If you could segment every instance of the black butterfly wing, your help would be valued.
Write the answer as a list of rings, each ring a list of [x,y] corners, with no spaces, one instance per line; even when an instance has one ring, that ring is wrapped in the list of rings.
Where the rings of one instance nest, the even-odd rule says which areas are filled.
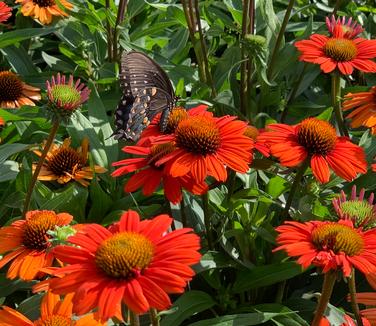
[[[162,112],[162,116],[160,124],[161,130],[165,130],[167,123],[167,119],[170,111],[175,105],[175,97],[172,85],[167,75],[160,66],[147,56],[140,52],[130,52],[123,54],[121,61],[120,84],[123,91],[123,95],[119,103],[115,113],[115,120],[116,130],[114,134],[116,139],[126,138],[136,141],[144,128],[146,127],[157,113]]]

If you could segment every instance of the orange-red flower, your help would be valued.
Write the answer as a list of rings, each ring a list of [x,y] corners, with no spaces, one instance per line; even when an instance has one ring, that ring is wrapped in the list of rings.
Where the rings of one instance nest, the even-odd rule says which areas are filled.
[[[295,46],[301,53],[299,60],[320,65],[321,70],[325,73],[329,73],[333,71],[337,68],[343,74],[351,74],[354,68],[366,72],[376,72],[376,64],[372,59],[376,57],[376,40],[367,40],[363,38],[354,38],[360,31],[359,27],[352,28],[351,25],[347,26],[339,22],[334,24],[332,23],[328,26],[329,30],[333,35],[329,37],[324,35],[316,34],[311,35],[309,40],[303,40],[295,42]]]
[[[165,130],[162,134],[159,124],[160,121],[161,113],[159,113],[154,117],[152,121],[142,133],[140,139],[137,144],[141,145],[151,137],[159,136],[165,134],[172,134],[175,132],[176,128],[181,121],[188,118],[188,117],[200,115],[205,115],[211,117],[214,115],[207,111],[208,105],[199,105],[187,110],[182,107],[176,107],[172,109],[170,113],[167,121],[167,125]]]
[[[54,293],[63,294],[74,292],[73,301],[73,312],[80,315],[97,308],[99,316],[103,321],[115,315],[120,307],[120,303],[124,302],[130,310],[136,313],[144,313],[152,307],[161,310],[166,309],[172,304],[167,293],[182,293],[187,282],[193,277],[194,273],[189,266],[197,263],[200,259],[199,248],[200,237],[191,233],[192,229],[185,228],[166,233],[172,222],[172,218],[166,215],[160,215],[151,220],[140,221],[138,214],[133,211],[128,211],[122,215],[120,222],[107,229],[98,224],[90,224],[67,240],[70,244],[78,246],[57,246],[53,251],[57,258],[70,265],[59,269],[52,270],[52,274],[58,276],[50,281],[50,288]]]
[[[363,126],[371,129],[372,134],[376,136],[376,86],[372,86],[369,91],[363,92],[353,93],[349,93],[344,96],[344,101],[341,108],[345,111],[354,109],[356,109],[346,116],[351,120],[351,128],[357,128]]]
[[[365,317],[366,318],[368,323],[363,323],[364,326],[376,325],[376,293],[374,292],[366,292],[362,293],[356,293],[356,302],[367,306],[367,309],[361,310],[361,315]],[[371,276],[370,274],[367,278],[369,281],[369,276]],[[374,277],[374,273],[372,276]]]
[[[0,325],[3,326],[51,326],[55,325],[66,326],[106,326],[107,322],[101,322],[95,319],[95,315],[92,313],[79,318],[72,315],[72,306],[73,308],[72,299],[73,295],[67,295],[61,300],[59,296],[48,292],[42,299],[40,310],[41,316],[36,321],[32,321],[25,316],[13,309],[6,306],[0,306]]]
[[[32,101],[38,101],[41,99],[40,90],[41,89],[25,84],[17,75],[10,71],[0,71],[0,107],[9,109],[14,108],[18,108],[24,105],[35,106],[35,103]]]
[[[5,2],[1,1],[0,2],[0,23],[5,22],[12,14],[12,8],[9,7]]]
[[[277,238],[278,247],[273,251],[280,250],[285,250],[290,257],[299,257],[297,261],[303,268],[307,268],[312,264],[321,268],[323,273],[331,271],[342,271],[345,277],[350,276],[353,267],[365,274],[376,272],[376,229],[364,231],[360,228],[354,228],[351,220],[339,220],[338,222],[318,221],[312,221],[303,223],[292,221],[286,221],[284,225],[277,227],[276,230],[279,234]]]
[[[65,0],[58,0],[59,6],[55,0],[16,0],[16,3],[21,3],[21,13],[25,16],[30,16],[40,21],[43,25],[51,23],[54,16],[66,17],[69,15],[65,11],[60,8],[71,10],[73,9],[73,5],[69,2]]]
[[[356,177],[358,173],[367,173],[367,165],[364,150],[359,146],[354,144],[346,137],[341,137],[337,136],[334,127],[327,122],[316,118],[307,118],[295,126],[291,126],[284,124],[271,124],[267,126],[268,131],[258,137],[268,144],[272,155],[276,156],[280,161],[281,165],[288,167],[294,167],[300,164],[308,158],[310,164],[314,177],[322,183],[328,182],[330,177],[329,167],[339,176],[348,181],[350,181]]]
[[[151,145],[147,147],[139,146],[127,146],[123,148],[124,152],[142,156],[137,158],[131,158],[119,161],[112,164],[114,166],[122,166],[112,173],[113,178],[138,170],[128,181],[125,186],[125,192],[132,192],[142,188],[143,194],[147,196],[152,194],[160,184],[162,184],[165,195],[169,201],[176,204],[180,202],[182,198],[182,187],[194,194],[202,194],[208,192],[208,186],[204,183],[198,183],[190,174],[183,177],[171,177],[166,171],[166,167],[169,163],[156,167],[155,162],[175,150],[175,146],[171,143],[165,143],[163,144]]]
[[[57,214],[53,211],[42,210],[28,211],[25,220],[19,220],[12,223],[11,225],[0,228],[0,253],[5,255],[0,261],[0,268],[4,267],[7,263],[11,262],[6,276],[11,279],[19,278],[29,281],[44,276],[39,272],[41,268],[52,266],[54,257],[50,250],[51,244],[48,240],[50,237],[47,232],[55,229],[56,226],[62,226],[67,225],[71,222],[73,218],[70,214],[64,213]]]
[[[239,120],[232,116],[225,116],[217,118],[207,115],[192,116],[182,120],[178,125],[173,135],[161,136],[159,142],[166,142],[171,141],[176,144],[177,149],[171,153],[166,155],[160,160],[156,162],[157,166],[171,160],[170,164],[166,166],[168,173],[175,177],[181,177],[190,174],[198,183],[202,183],[208,175],[212,176],[219,181],[225,181],[227,177],[226,167],[238,172],[244,173],[248,170],[248,166],[252,160],[254,143],[252,139],[244,135],[247,124]]]

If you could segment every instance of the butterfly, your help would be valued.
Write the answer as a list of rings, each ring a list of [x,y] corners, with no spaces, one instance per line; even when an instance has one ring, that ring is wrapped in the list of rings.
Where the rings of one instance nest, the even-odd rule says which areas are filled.
[[[157,113],[161,112],[160,127],[162,132],[166,129],[169,113],[175,107],[177,100],[171,82],[165,71],[153,60],[144,53],[135,51],[123,53],[121,58],[120,73],[120,84],[123,94],[118,104],[115,114],[115,125],[116,129],[113,135],[115,139],[125,139],[134,141],[138,140],[142,132],[152,120]]]

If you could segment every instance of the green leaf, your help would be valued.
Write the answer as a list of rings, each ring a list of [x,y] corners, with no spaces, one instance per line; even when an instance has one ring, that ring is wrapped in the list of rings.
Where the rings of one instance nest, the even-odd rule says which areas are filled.
[[[34,37],[46,35],[51,33],[57,30],[57,28],[53,27],[49,27],[51,28],[32,28],[20,29],[8,32],[2,34],[0,40],[0,48],[3,48],[20,42],[21,41],[29,39]]]
[[[244,270],[240,271],[238,277],[235,282],[232,289],[232,293],[238,293],[246,291],[255,288],[267,286],[273,284],[295,277],[303,272],[301,266],[294,262],[283,262],[279,263],[255,267],[248,270]]]
[[[333,108],[331,107],[329,107],[316,117],[318,119],[328,121],[331,119],[333,111]]]
[[[17,162],[8,160],[3,162],[2,161],[0,168],[0,182],[15,180],[19,172],[19,165]]]
[[[184,320],[190,317],[195,314],[203,311],[209,309],[217,303],[207,293],[200,291],[194,291],[194,290],[185,293],[180,297],[176,300],[171,310],[175,311],[163,318],[161,322],[161,326],[170,326],[172,325],[177,326],[181,324]]]
[[[287,181],[283,178],[279,176],[273,176],[269,181],[266,186],[266,192],[274,198],[278,198],[283,192],[289,188],[289,185]]]
[[[107,213],[113,202],[110,196],[106,193],[103,190],[96,179],[93,179],[90,186],[90,193],[91,205],[90,210],[88,216],[88,221],[101,222],[105,215]]]
[[[38,72],[33,63],[26,50],[22,46],[18,47],[13,46],[9,46],[2,49],[1,50],[14,70],[14,71],[23,76],[36,75]]]
[[[32,145],[16,143],[12,143],[14,144],[6,144],[0,145],[0,164],[2,163],[12,155],[23,151],[31,147]]]

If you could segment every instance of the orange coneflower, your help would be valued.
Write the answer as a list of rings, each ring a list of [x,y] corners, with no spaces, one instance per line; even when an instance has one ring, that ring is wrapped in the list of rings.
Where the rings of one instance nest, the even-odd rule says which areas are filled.
[[[77,326],[106,326],[107,322],[96,321],[95,314],[91,313],[79,318],[72,315],[72,310],[73,306],[72,301],[73,294],[66,295],[62,300],[58,295],[48,292],[42,299],[40,310],[40,318],[34,321],[32,321],[17,311],[6,306],[0,306],[0,325],[3,326]]]
[[[94,224],[88,225],[82,230],[67,239],[70,246],[58,246],[53,251],[57,258],[70,265],[62,268],[51,270],[51,274],[59,277],[51,280],[49,285],[52,292],[63,294],[74,292],[73,303],[73,311],[80,315],[97,308],[100,319],[106,320],[116,314],[122,301],[126,304],[130,310],[137,314],[147,312],[151,307],[161,310],[167,309],[172,304],[167,293],[182,293],[187,282],[192,279],[194,272],[190,267],[200,261],[200,240],[189,227],[166,233],[172,222],[172,218],[166,215],[160,215],[151,220],[140,221],[138,214],[133,211],[128,211],[122,215],[120,222],[107,229],[100,225]]]
[[[175,177],[182,177],[189,174],[199,183],[202,183],[208,175],[212,176],[219,181],[225,181],[227,177],[226,167],[238,172],[245,173],[249,169],[249,165],[252,161],[254,144],[253,140],[244,135],[247,125],[245,122],[238,120],[233,116],[224,116],[219,118],[215,118],[207,114],[191,116],[181,121],[176,128],[173,135],[161,136],[158,141],[171,141],[175,142],[177,149],[171,153],[166,155],[160,160],[156,162],[157,166],[171,160],[170,164],[166,165],[167,172]]]
[[[357,324],[351,317],[346,314],[344,314],[343,319],[343,323],[342,323],[338,326],[357,326]],[[323,317],[320,322],[319,326],[330,326],[334,324],[329,323],[328,319],[325,317]],[[366,318],[362,317],[363,326],[371,326],[371,325],[370,321]]]
[[[260,139],[270,146],[271,154],[277,157],[280,161],[281,165],[288,167],[293,167],[297,166],[308,159],[314,176],[319,182],[324,183],[328,182],[330,177],[329,167],[339,176],[348,181],[350,181],[356,177],[358,173],[367,173],[367,167],[364,150],[359,146],[354,144],[346,137],[341,137],[337,136],[334,127],[326,121],[320,120],[316,118],[308,118],[294,126],[283,124],[271,124],[267,126],[268,131],[259,136]]]
[[[79,182],[82,186],[88,186],[89,184],[88,180],[93,179],[94,173],[103,173],[107,171],[106,169],[95,164],[93,168],[86,165],[88,158],[88,142],[87,137],[83,139],[81,147],[76,150],[70,147],[71,142],[70,138],[66,138],[61,146],[54,144],[53,143],[46,157],[46,161],[42,167],[37,180],[48,181],[56,180],[58,183],[63,184],[67,183],[72,180]],[[35,149],[34,153],[41,157],[41,151]],[[33,170],[36,169],[36,162],[33,166]]]
[[[356,93],[349,93],[344,96],[344,101],[342,107],[344,111],[356,109],[350,113],[347,118],[351,119],[351,128],[357,128],[363,126],[371,129],[371,133],[376,136],[376,86],[372,86],[369,91]]]
[[[62,226],[67,225],[71,222],[73,218],[70,214],[64,213],[57,214],[53,211],[41,210],[37,210],[27,212],[25,220],[19,220],[12,223],[11,225],[0,228],[0,254],[8,253],[0,261],[0,269],[8,263],[12,261],[7,273],[7,277],[11,279],[19,278],[29,281],[38,278],[42,275],[39,271],[42,268],[51,266],[53,262],[54,258],[53,254],[48,250],[52,244],[48,241],[50,237],[48,231],[54,230],[56,226]]]
[[[0,23],[5,22],[12,14],[12,8],[9,7],[5,2],[1,1],[0,2]]]
[[[326,25],[330,34],[334,37],[337,38],[342,38],[353,39],[358,35],[364,31],[364,30],[361,25],[360,26],[357,22],[353,21],[351,17],[349,18],[345,17],[339,18],[338,17],[336,21],[334,14],[330,17],[332,18],[326,17]]]
[[[124,152],[143,156],[138,158],[132,158],[119,161],[112,164],[114,166],[122,166],[113,172],[112,176],[117,177],[138,170],[128,181],[125,186],[125,192],[132,192],[142,188],[143,194],[147,196],[152,194],[162,182],[165,195],[169,201],[176,204],[182,200],[182,187],[194,194],[202,194],[207,192],[209,187],[204,183],[197,183],[194,178],[190,175],[182,177],[171,177],[166,171],[166,166],[156,166],[155,162],[175,150],[175,146],[171,143],[164,144],[151,145],[147,147],[139,146],[127,146],[123,148]]]
[[[362,293],[356,293],[356,302],[364,305],[367,306],[367,309],[361,310],[361,315],[367,318],[368,323],[364,323],[364,326],[372,325],[376,325],[376,293],[374,292],[366,292]],[[376,275],[372,274],[368,276],[367,275],[367,279],[370,280],[370,276],[374,276]],[[371,284],[373,287],[375,286]]]
[[[167,125],[165,131],[161,132],[159,124],[161,115],[161,113],[159,113],[154,117],[152,121],[142,133],[138,145],[142,145],[145,140],[146,142],[149,137],[154,137],[159,136],[165,134],[173,134],[176,128],[181,121],[188,118],[188,117],[200,115],[206,115],[212,117],[213,115],[212,113],[207,111],[208,105],[199,105],[187,110],[184,108],[179,106],[172,109],[167,120]]]
[[[59,7],[61,6],[65,9],[73,10],[73,5],[69,2],[65,0],[59,0],[59,6],[55,0],[16,0],[16,3],[21,3],[21,13],[25,16],[30,16],[38,20],[42,24],[51,24],[53,16],[57,16],[66,17],[69,15]]]
[[[10,71],[0,71],[0,108],[18,108],[24,105],[35,106],[35,104],[32,100],[37,101],[41,100],[40,89],[26,84],[17,76],[17,75]]]
[[[325,73],[329,73],[333,71],[337,68],[343,74],[351,74],[354,68],[366,72],[376,72],[376,64],[372,59],[376,57],[376,40],[369,40],[362,38],[354,38],[359,32],[359,28],[355,28],[354,32],[348,33],[347,28],[340,23],[337,23],[330,32],[334,34],[329,37],[324,35],[316,34],[311,35],[309,40],[303,40],[295,42],[295,45],[301,53],[299,60],[320,65],[321,70]]]
[[[296,262],[306,268],[312,264],[321,268],[323,273],[331,271],[342,271],[345,277],[349,277],[353,267],[365,274],[376,272],[376,229],[364,231],[360,228],[355,228],[351,220],[339,220],[338,222],[318,221],[312,221],[304,223],[290,221],[286,221],[284,225],[277,227],[276,230],[279,234],[277,238],[278,247],[273,251],[280,250],[285,250],[290,257],[300,257]]]

